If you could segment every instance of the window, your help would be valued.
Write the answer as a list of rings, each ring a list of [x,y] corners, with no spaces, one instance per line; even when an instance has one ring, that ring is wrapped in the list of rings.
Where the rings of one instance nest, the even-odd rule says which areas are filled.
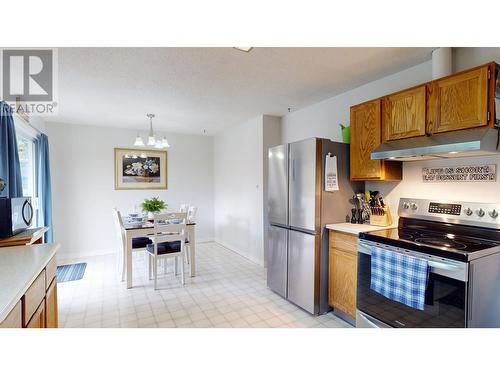
[[[33,222],[32,227],[37,225],[38,210],[37,191],[37,179],[36,146],[35,142],[37,133],[22,120],[17,116],[13,116],[15,125],[17,142],[20,165],[22,182],[23,196],[26,197],[31,197],[34,210]]]
[[[22,196],[35,198],[35,162],[34,141],[22,135],[18,134],[17,140],[21,171],[23,194]]]

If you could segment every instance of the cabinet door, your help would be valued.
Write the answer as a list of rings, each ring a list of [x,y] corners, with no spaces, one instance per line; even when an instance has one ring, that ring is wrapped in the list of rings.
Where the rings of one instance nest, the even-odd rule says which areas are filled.
[[[44,269],[30,286],[22,298],[23,312],[23,325],[27,325],[27,323],[31,320],[33,315],[36,311],[40,305],[45,296],[46,292],[46,273]]]
[[[55,277],[52,282],[47,291],[46,298],[46,307],[45,311],[46,317],[46,325],[45,323],[46,328],[58,328],[58,314],[57,291],[57,282]]]
[[[351,179],[357,180],[372,179],[380,179],[382,176],[382,162],[379,160],[371,160],[370,156],[373,151],[381,142],[381,102],[379,99],[351,107],[351,122],[350,169]]]
[[[45,301],[44,299],[33,315],[31,319],[26,326],[26,328],[45,328]]]
[[[383,103],[383,118],[382,116],[383,138],[383,142],[400,139],[425,135],[426,129],[426,90],[425,85],[401,92],[385,97]]]
[[[356,254],[335,248],[334,247],[330,253],[330,277],[329,300],[332,307],[341,311],[354,319],[356,314],[356,282],[357,278],[356,274],[357,268],[357,258]]]
[[[428,132],[432,134],[487,125],[488,99],[488,66],[484,66],[479,68],[432,82],[429,86],[429,103],[431,110],[428,121]]]

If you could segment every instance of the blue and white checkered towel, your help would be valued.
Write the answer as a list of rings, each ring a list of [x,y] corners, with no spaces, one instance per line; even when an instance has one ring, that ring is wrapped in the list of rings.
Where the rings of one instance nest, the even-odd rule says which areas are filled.
[[[425,293],[428,277],[428,262],[425,260],[375,247],[371,248],[371,284],[370,288],[376,292],[390,299],[401,303],[416,309],[424,310],[425,297]]]

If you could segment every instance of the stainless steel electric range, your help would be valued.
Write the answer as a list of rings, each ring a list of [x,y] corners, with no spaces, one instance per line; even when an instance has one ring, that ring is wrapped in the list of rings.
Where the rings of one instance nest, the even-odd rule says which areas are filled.
[[[399,203],[398,213],[400,218],[397,228],[360,234],[358,250],[357,309],[356,322],[357,327],[500,327],[500,204],[473,203],[467,202],[448,202],[420,199],[402,198]],[[424,259],[428,262],[429,275],[425,295],[425,305],[423,310],[415,309],[389,299],[370,289],[371,277],[371,251],[375,247],[397,252]]]

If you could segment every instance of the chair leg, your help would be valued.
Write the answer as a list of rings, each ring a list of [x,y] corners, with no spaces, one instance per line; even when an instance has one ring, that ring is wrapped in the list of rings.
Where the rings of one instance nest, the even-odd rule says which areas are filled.
[[[185,281],[184,264],[183,257],[181,254],[181,281],[183,286],[185,285]],[[177,257],[176,258],[177,260]]]
[[[153,264],[154,282],[154,290],[157,290],[157,258],[155,257],[153,257]]]
[[[125,281],[126,266],[125,263],[125,250],[123,250],[121,255],[122,269],[121,280],[122,282]]]
[[[148,279],[151,280],[152,280],[152,257],[148,254],[147,253],[148,259]]]
[[[175,264],[174,268],[175,266],[175,276],[179,275],[178,274],[178,257],[175,257],[174,260]]]

